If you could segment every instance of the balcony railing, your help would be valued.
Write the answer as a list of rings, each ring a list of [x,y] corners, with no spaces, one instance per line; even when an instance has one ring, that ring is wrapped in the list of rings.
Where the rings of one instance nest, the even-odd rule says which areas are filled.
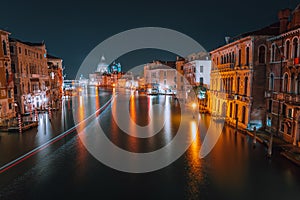
[[[234,69],[234,63],[225,63],[227,64],[222,64],[218,65],[218,69]]]

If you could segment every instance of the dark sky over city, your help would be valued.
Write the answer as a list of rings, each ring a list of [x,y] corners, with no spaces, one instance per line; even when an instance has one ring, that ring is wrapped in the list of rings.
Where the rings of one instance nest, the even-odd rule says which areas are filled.
[[[77,70],[88,53],[97,45],[109,37],[126,30],[141,27],[160,27],[172,29],[183,33],[191,37],[201,44],[208,51],[224,44],[224,36],[233,36],[269,25],[277,20],[277,13],[280,9],[288,7],[294,9],[299,2],[296,0],[254,0],[247,1],[237,0],[216,1],[212,0],[208,1],[197,0],[173,1],[148,1],[132,0],[126,1],[122,0],[92,1],[72,1],[68,2],[60,0],[45,1],[33,0],[21,1],[17,2],[12,0],[2,2],[0,16],[0,28],[7,30],[12,33],[11,37],[33,42],[45,41],[47,47],[48,53],[63,58],[67,74],[67,78],[74,78]],[[125,70],[131,66],[148,62],[154,59],[176,59],[166,53],[162,53],[158,51],[154,51],[147,54],[147,51],[137,52],[138,57],[132,55],[125,58],[120,58],[119,62],[124,66]]]

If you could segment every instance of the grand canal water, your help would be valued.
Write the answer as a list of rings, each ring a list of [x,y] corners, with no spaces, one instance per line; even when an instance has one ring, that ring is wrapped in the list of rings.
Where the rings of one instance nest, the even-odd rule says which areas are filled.
[[[216,145],[207,157],[199,159],[199,151],[208,126],[210,121],[210,115],[199,115],[201,129],[197,131],[197,128],[187,134],[197,134],[196,138],[186,152],[178,159],[170,165],[154,172],[144,173],[128,173],[115,170],[101,163],[88,152],[82,142],[83,135],[79,136],[75,132],[60,140],[15,166],[0,174],[0,199],[153,199],[294,199],[300,197],[300,168],[283,158],[275,148],[272,159],[266,159],[266,147],[258,143],[253,149],[252,138],[239,132],[235,134],[231,128],[225,127]],[[40,114],[40,120],[39,127],[26,132],[21,135],[17,134],[0,133],[0,160],[1,166],[42,144],[64,131],[74,126],[73,117],[83,119],[105,104],[111,97],[114,91],[99,90],[91,87],[87,92],[79,96],[64,100],[62,109],[54,113],[50,123],[47,114]],[[167,119],[164,127],[159,133],[150,138],[139,139],[123,132],[117,125],[112,116],[112,112],[118,112],[113,105],[108,107],[96,118],[109,139],[116,145],[125,150],[133,152],[150,152],[161,148],[173,139],[178,129],[178,117],[181,113],[177,101],[169,96],[142,96],[134,95],[130,102],[130,114],[133,120],[141,126],[146,126],[150,119],[151,105],[160,104],[166,108],[163,112]]]

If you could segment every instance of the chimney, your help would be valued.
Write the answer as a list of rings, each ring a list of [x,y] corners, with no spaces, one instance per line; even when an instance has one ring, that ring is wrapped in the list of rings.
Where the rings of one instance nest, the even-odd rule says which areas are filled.
[[[280,10],[278,14],[278,16],[280,24],[280,33],[286,32],[288,27],[289,19],[291,13],[290,9],[282,9],[284,10]]]

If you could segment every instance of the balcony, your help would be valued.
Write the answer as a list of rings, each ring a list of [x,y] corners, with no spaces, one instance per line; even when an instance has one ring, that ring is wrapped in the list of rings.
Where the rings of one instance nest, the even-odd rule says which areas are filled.
[[[222,64],[218,65],[218,69],[221,70],[233,70],[234,68],[234,63],[225,63],[227,64]]]
[[[296,58],[288,59],[287,62],[286,61],[288,67],[293,67],[294,66],[298,68],[300,65],[300,58],[298,57]]]

